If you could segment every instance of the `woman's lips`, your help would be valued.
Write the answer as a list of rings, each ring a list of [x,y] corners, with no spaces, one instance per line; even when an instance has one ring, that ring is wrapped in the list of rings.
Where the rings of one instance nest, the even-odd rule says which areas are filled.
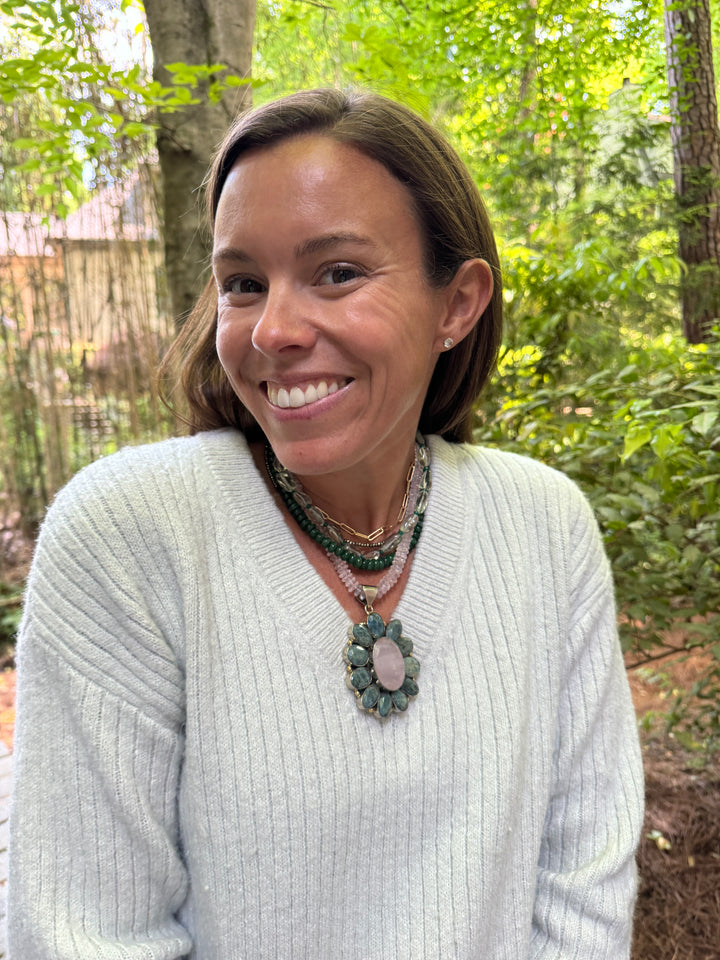
[[[307,383],[303,386],[295,385],[289,388],[270,381],[266,381],[267,396],[271,405],[283,409],[292,408],[297,409],[313,404],[336,392],[347,385],[349,381],[343,377],[335,379],[324,379]]]

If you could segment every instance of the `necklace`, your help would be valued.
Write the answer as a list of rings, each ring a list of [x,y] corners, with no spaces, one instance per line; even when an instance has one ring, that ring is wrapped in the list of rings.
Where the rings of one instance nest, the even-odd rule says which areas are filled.
[[[401,620],[394,618],[385,623],[382,617],[372,609],[376,587],[362,586],[366,621],[350,625],[343,657],[347,665],[345,682],[355,695],[358,706],[382,719],[388,717],[393,710],[402,712],[407,709],[410,698],[416,696],[419,690],[416,679],[420,669],[419,661],[412,655],[413,647],[412,641],[403,635]]]
[[[388,717],[393,710],[403,712],[407,709],[410,698],[418,695],[419,689],[416,679],[420,669],[419,661],[413,655],[413,642],[402,634],[402,622],[395,617],[386,624],[382,617],[373,610],[373,603],[391,590],[401,576],[411,549],[411,533],[407,530],[403,535],[390,567],[375,586],[360,584],[349,565],[336,555],[328,554],[337,574],[348,590],[365,608],[366,621],[349,626],[343,657],[346,664],[346,684],[354,692],[358,706],[382,719]],[[410,498],[414,501],[418,494],[419,482],[411,486]]]
[[[419,539],[431,484],[429,451],[422,436],[418,433],[416,438],[415,459],[408,472],[399,531],[385,542],[386,556],[366,561],[379,566],[361,566],[353,560],[359,555],[349,549],[341,534],[341,545],[325,535],[314,525],[312,509],[332,524],[337,524],[328,515],[316,508],[296,477],[281,465],[268,445],[265,452],[266,465],[271,479],[292,516],[309,535],[324,548],[339,578],[350,592],[364,607],[366,620],[349,626],[343,654],[346,665],[346,683],[355,695],[357,706],[383,720],[395,711],[402,712],[408,709],[409,700],[420,692],[417,681],[421,663],[413,655],[413,641],[404,636],[401,620],[394,618],[386,622],[373,608],[374,602],[391,590],[401,576],[410,553]],[[351,565],[357,568],[378,570],[389,567],[376,585],[361,584],[352,572]]]
[[[402,537],[408,531],[412,532],[410,550],[414,549],[421,534],[424,514],[431,485],[429,453],[423,438],[419,433],[416,439],[416,459],[408,473],[408,478],[411,482],[416,473],[420,475],[417,500],[413,501],[406,485],[406,495],[403,500],[404,506],[399,529],[383,542],[373,543],[369,552],[360,552],[365,546],[346,540],[341,529],[322,511],[314,503],[298,479],[279,462],[268,443],[265,449],[265,462],[268,473],[289,512],[304,532],[322,547],[357,569],[376,572],[390,567]]]
[[[315,505],[315,509],[321,514],[326,527],[334,526],[344,534],[348,534],[358,540],[352,540],[345,538],[345,543],[350,545],[367,548],[369,544],[372,545],[384,535],[386,531],[400,525],[405,517],[409,499],[411,483],[416,469],[416,460],[413,460],[408,469],[403,500],[401,506],[394,523],[388,522],[367,535],[345,523],[334,519],[325,511]],[[387,537],[385,544],[391,539]]]

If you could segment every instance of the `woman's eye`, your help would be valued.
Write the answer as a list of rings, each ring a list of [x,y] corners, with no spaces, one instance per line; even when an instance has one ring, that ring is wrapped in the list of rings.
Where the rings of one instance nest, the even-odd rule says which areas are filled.
[[[338,285],[346,283],[356,279],[361,276],[361,272],[358,268],[347,265],[334,265],[324,269],[321,273],[318,281],[319,285]]]
[[[234,277],[223,283],[223,293],[239,295],[257,294],[264,291],[264,285],[258,281],[250,277]]]

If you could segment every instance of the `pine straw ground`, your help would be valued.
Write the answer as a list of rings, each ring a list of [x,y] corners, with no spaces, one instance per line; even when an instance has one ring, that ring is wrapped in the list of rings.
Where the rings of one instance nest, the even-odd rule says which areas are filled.
[[[639,854],[641,883],[635,919],[633,960],[718,960],[720,956],[720,777],[717,772],[700,775],[677,769],[678,758],[672,753],[654,745],[646,753],[646,813],[644,834]]]
[[[639,856],[641,882],[636,914],[632,960],[720,960],[720,761],[716,758],[699,767],[696,758],[664,733],[659,719],[642,733],[646,781],[646,816]],[[672,687],[689,682],[697,669],[697,664],[684,662],[679,664],[665,664],[652,675],[631,670],[630,679],[638,716],[667,708],[666,698],[672,695]],[[11,749],[14,724],[15,672],[8,669],[0,674],[0,737]]]
[[[642,739],[646,784],[646,809],[644,830],[638,858],[641,880],[635,919],[633,960],[720,960],[720,759],[716,756],[705,761],[687,752],[673,739],[665,735],[661,721],[657,720],[642,732]],[[687,688],[704,664],[691,659],[665,663],[651,675],[631,671],[630,680],[638,716],[665,710],[675,688]]]

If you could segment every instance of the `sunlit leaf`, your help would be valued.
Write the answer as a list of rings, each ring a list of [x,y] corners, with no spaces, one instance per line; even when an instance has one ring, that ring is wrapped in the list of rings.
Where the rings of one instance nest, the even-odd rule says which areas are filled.
[[[707,410],[693,418],[691,422],[692,428],[697,432],[703,436],[707,436],[718,420],[719,410]]]
[[[626,459],[646,444],[650,442],[652,438],[652,432],[649,427],[638,424],[632,424],[625,435],[622,458]]]

